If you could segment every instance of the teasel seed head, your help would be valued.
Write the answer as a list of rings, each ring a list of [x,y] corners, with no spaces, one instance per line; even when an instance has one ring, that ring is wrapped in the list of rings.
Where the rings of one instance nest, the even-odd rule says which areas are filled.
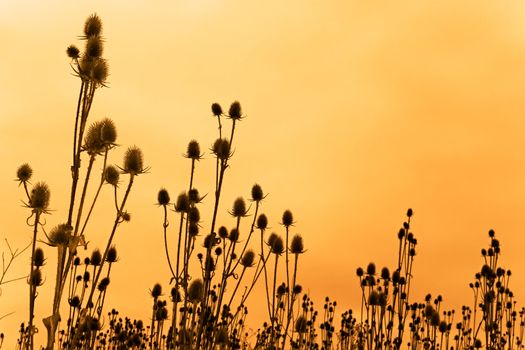
[[[73,265],[75,266],[79,266],[81,262],[81,261],[79,257],[75,257],[75,259],[73,261]]]
[[[29,207],[35,210],[40,211],[46,211],[49,205],[50,197],[50,191],[48,185],[42,182],[38,182],[33,188],[30,196]]]
[[[103,50],[103,44],[102,40],[100,36],[90,36],[87,40],[84,54],[89,58],[92,59],[99,58],[102,56]]]
[[[101,292],[105,291],[108,286],[110,282],[110,281],[109,277],[104,277],[99,283],[99,285],[97,287],[100,292]]]
[[[50,243],[55,246],[62,245],[64,246],[68,244],[70,239],[73,228],[72,226],[65,224],[60,224],[56,226],[51,230],[49,235]]]
[[[37,248],[34,253],[33,260],[33,262],[34,266],[38,268],[43,266],[45,262],[45,259],[43,250],[41,248]]]
[[[104,173],[104,177],[105,181],[113,186],[117,187],[118,185],[119,180],[120,176],[120,173],[116,167],[112,165],[109,165],[105,168]]]
[[[74,45],[69,45],[66,50],[67,56],[73,59],[78,59],[80,56],[80,50]]]
[[[293,216],[291,211],[289,210],[285,210],[282,217],[282,224],[286,227],[288,227],[292,225],[293,223]]]
[[[129,212],[126,211],[122,213],[121,216],[123,222],[129,222],[131,220],[131,216]]]
[[[199,226],[198,224],[194,222],[190,222],[188,228],[188,232],[190,236],[190,237],[194,237],[198,235],[199,231]]]
[[[184,192],[183,192],[177,197],[177,201],[175,205],[175,211],[180,213],[183,212],[188,212],[190,208],[190,203],[188,195]]]
[[[194,188],[193,188],[188,191],[188,195],[190,203],[193,204],[199,203],[202,199],[202,197],[200,197],[198,189]]]
[[[219,103],[213,103],[211,107],[213,115],[217,117],[220,117],[223,113],[222,108]]]
[[[131,146],[126,152],[124,158],[124,164],[123,168],[124,172],[133,175],[138,175],[144,173],[146,170],[144,166],[143,155],[141,149],[135,146]]]
[[[236,120],[238,120],[242,118],[242,112],[240,103],[237,101],[236,101],[232,103],[229,110],[229,118]]]
[[[90,260],[91,265],[96,266],[100,266],[100,265],[102,261],[102,255],[99,249],[96,249],[92,252]]]
[[[360,267],[358,267],[356,271],[356,273],[358,277],[362,277],[364,274],[364,272],[362,268]]]
[[[228,238],[230,241],[234,242],[238,242],[240,233],[239,234],[239,230],[236,228],[232,228],[230,232]]]
[[[267,243],[270,248],[272,247],[275,241],[278,237],[279,236],[275,233],[271,233],[269,237],[268,236],[268,240]]]
[[[108,250],[107,254],[106,261],[111,264],[116,262],[118,259],[117,251],[115,246],[111,246]]]
[[[285,247],[284,246],[283,240],[280,236],[276,236],[278,237],[273,241],[273,243],[271,247],[271,252],[277,255],[281,255],[284,251]]]
[[[200,213],[198,208],[194,206],[189,209],[188,216],[188,221],[191,223],[199,223],[200,219]]]
[[[92,36],[98,36],[101,34],[102,30],[102,22],[100,18],[97,14],[91,14],[87,19],[84,26],[84,34],[86,38],[88,38]]]
[[[264,197],[263,191],[260,185],[256,184],[255,183],[252,187],[251,193],[252,197],[252,200],[256,202],[260,202]]]
[[[220,138],[215,141],[213,146],[212,151],[216,156],[218,158],[221,160],[227,160],[230,156],[230,145],[228,140],[223,138],[222,140]]]
[[[295,285],[292,290],[293,294],[299,295],[302,291],[302,286],[300,285]]]
[[[161,296],[162,292],[162,286],[158,283],[156,283],[151,290],[150,293],[153,298],[156,299],[160,296]]]
[[[159,205],[165,206],[169,204],[170,200],[170,197],[168,192],[165,188],[161,188],[158,193],[157,200]]]
[[[407,217],[409,217],[409,218],[413,216],[413,211],[410,207],[407,211]]]
[[[97,58],[93,63],[90,77],[97,85],[98,86],[104,86],[106,82],[109,75],[109,68],[108,64],[106,60],[101,58]]]
[[[187,148],[187,152],[185,156],[187,158],[194,160],[200,160],[202,156],[200,151],[200,147],[199,143],[195,140],[191,140],[188,145]]]
[[[390,278],[390,272],[388,268],[387,267],[383,267],[383,269],[381,271],[381,275],[382,279],[387,280],[391,279]]]
[[[225,226],[221,226],[218,231],[218,233],[219,237],[223,239],[227,238],[229,234],[227,228]]]
[[[244,200],[242,197],[238,197],[234,202],[231,214],[234,217],[242,217],[246,216],[247,212],[246,205]]]
[[[370,275],[374,275],[376,272],[376,267],[374,263],[372,261],[367,267],[367,274]]]
[[[80,306],[80,298],[77,296],[75,296],[69,300],[69,303],[71,307],[75,308]]]
[[[29,164],[25,163],[18,167],[17,172],[17,179],[20,183],[24,183],[28,182],[31,178],[33,173],[33,171]]]
[[[188,291],[188,298],[190,302],[200,302],[203,296],[204,292],[204,287],[203,283],[201,279],[195,279],[197,280],[193,280],[189,286]]]
[[[41,286],[43,282],[42,278],[42,274],[40,269],[34,269],[31,274],[30,280],[30,284],[33,286],[37,287]]]
[[[268,220],[265,214],[260,214],[258,218],[257,219],[257,228],[261,230],[265,230],[266,229],[268,224]]]
[[[253,266],[255,258],[255,253],[251,250],[247,250],[244,254],[241,259],[241,265],[247,268]]]
[[[292,239],[290,246],[290,251],[292,254],[296,254],[296,255],[304,253],[304,246],[302,237],[299,235],[295,235]]]

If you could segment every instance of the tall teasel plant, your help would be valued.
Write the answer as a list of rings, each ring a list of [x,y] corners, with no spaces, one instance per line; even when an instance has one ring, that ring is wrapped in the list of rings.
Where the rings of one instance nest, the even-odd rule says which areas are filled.
[[[269,302],[268,272],[266,265],[272,252],[277,251],[265,241],[264,233],[268,225],[268,220],[264,214],[258,214],[265,196],[260,185],[256,184],[251,189],[251,205],[242,197],[237,198],[228,212],[234,220],[233,228],[228,229],[224,226],[218,227],[217,220],[225,175],[233,155],[233,143],[237,125],[244,117],[240,103],[234,101],[226,115],[218,103],[212,104],[212,113],[218,124],[218,137],[211,147],[211,151],[215,159],[215,185],[210,228],[202,243],[203,250],[193,258],[200,226],[200,214],[198,205],[202,200],[193,182],[197,161],[201,160],[203,155],[197,142],[193,140],[189,143],[185,157],[191,161],[189,188],[179,195],[175,203],[171,203],[168,191],[163,188],[158,192],[158,203],[163,209],[163,232],[166,258],[174,286],[171,293],[173,302],[171,327],[168,338],[169,348],[210,349],[217,347],[235,347],[240,346],[244,321],[247,311],[245,304],[247,299],[260,277],[264,272],[267,298]],[[289,252],[295,256],[295,266],[292,279],[295,283],[297,275],[297,256],[303,253],[302,239],[298,236],[293,238],[290,249],[288,235],[286,243],[282,241],[282,254],[286,249],[286,257]],[[178,217],[178,225],[173,246],[168,243],[168,206],[172,206]],[[260,231],[260,251],[258,259],[255,250],[249,246],[257,230]],[[201,272],[198,279],[191,275],[190,265],[193,261],[197,262]],[[287,211],[283,217],[286,233],[293,222],[291,212]],[[231,120],[231,127],[229,131],[224,130],[225,119]],[[289,311],[293,305],[293,300],[290,296],[287,300]],[[286,318],[289,324],[293,316],[291,311],[287,312]],[[240,287],[244,280],[247,285],[240,295]],[[247,226],[245,239],[240,239],[245,226]],[[290,276],[287,275],[287,286],[290,291]],[[252,271],[251,278],[246,282],[250,270]],[[264,249],[267,244],[271,249]],[[250,221],[244,223],[251,216]]]
[[[123,166],[119,169],[107,163],[109,155],[116,145],[117,131],[112,119],[105,119],[89,124],[89,116],[96,92],[106,85],[108,74],[108,62],[103,58],[104,40],[102,36],[102,20],[94,13],[85,21],[83,39],[85,47],[83,53],[74,45],[69,46],[66,51],[71,60],[71,65],[75,74],[81,80],[74,121],[72,149],[71,182],[67,219],[47,233],[42,222],[43,215],[48,213],[50,191],[45,183],[36,183],[30,191],[28,187],[33,170],[25,163],[17,171],[18,178],[24,189],[27,200],[27,207],[32,210],[28,223],[33,227],[31,269],[29,276],[30,294],[30,311],[24,343],[24,348],[33,349],[33,335],[36,330],[33,320],[36,290],[42,282],[41,273],[42,260],[37,259],[41,251],[36,248],[36,242],[41,241],[57,249],[57,260],[55,284],[51,315],[43,319],[47,332],[47,349],[53,349],[60,319],[60,307],[66,285],[69,285],[67,298],[70,304],[83,309],[77,315],[80,325],[88,319],[98,319],[101,313],[111,266],[116,260],[116,252],[112,244],[117,228],[122,222],[130,220],[125,207],[136,176],[147,171],[143,159],[142,151],[136,147],[130,147],[125,153]],[[86,245],[86,231],[104,183],[110,184],[114,189],[115,215],[114,223],[108,237],[106,248],[96,254],[99,258],[89,278],[89,271],[80,279],[85,279],[82,298],[75,295],[76,272],[79,268],[80,261],[77,255],[77,247]],[[89,199],[88,190],[89,186],[94,180],[95,163],[97,159],[102,159],[102,169],[99,182],[93,197]],[[129,177],[122,198],[118,199],[120,172]],[[74,329],[73,320],[69,319],[68,330]],[[45,237],[37,238],[40,226]],[[87,162],[86,166],[82,166],[83,161]]]

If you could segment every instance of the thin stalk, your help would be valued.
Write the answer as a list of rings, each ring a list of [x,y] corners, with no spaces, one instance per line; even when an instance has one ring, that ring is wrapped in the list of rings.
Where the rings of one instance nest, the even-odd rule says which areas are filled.
[[[34,258],[36,247],[36,240],[38,228],[39,220],[41,213],[38,209],[35,212],[35,217],[33,233],[32,248],[30,269],[29,278],[29,311],[28,332],[29,332],[27,341],[28,349],[32,350],[34,346],[33,341],[33,328],[34,310],[36,286],[34,286],[32,279],[33,272],[34,268]]]

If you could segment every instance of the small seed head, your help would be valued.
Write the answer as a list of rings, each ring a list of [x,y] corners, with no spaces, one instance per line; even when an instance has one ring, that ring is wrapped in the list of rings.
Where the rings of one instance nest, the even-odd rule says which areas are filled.
[[[102,255],[99,249],[96,249],[92,252],[90,260],[91,265],[96,266],[100,266],[100,265],[102,261]]]
[[[87,41],[86,43],[85,54],[86,56],[92,59],[101,57],[103,52],[103,46],[102,39],[98,36],[90,36]]]
[[[32,286],[36,286],[37,287],[42,285],[42,274],[40,269],[34,269],[31,274],[30,283]]]
[[[265,214],[261,214],[257,219],[257,228],[262,229],[260,230],[264,230],[266,229],[268,224],[268,220]]]
[[[41,267],[44,265],[45,259],[43,250],[41,248],[37,248],[34,253],[33,259],[33,263],[36,268]]]
[[[233,242],[238,242],[239,236],[239,230],[236,228],[234,228],[230,231],[228,239]]]
[[[80,56],[80,52],[78,48],[75,45],[71,45],[67,47],[66,52],[68,56],[69,57],[73,59],[78,59]]]
[[[222,226],[221,226],[218,231],[218,234],[220,238],[224,239],[228,237],[228,231],[226,227]]]
[[[108,250],[107,254],[106,261],[111,264],[111,263],[115,263],[118,259],[117,251],[115,246],[111,246]]]
[[[118,170],[115,166],[111,165],[110,165],[105,168],[104,175],[104,177],[105,181],[113,186],[118,186],[118,185],[120,174]]]
[[[87,19],[84,26],[84,33],[87,39],[88,38],[92,36],[98,36],[101,34],[102,30],[102,22],[100,18],[97,14],[91,14]]]
[[[283,239],[279,236],[277,236],[277,237],[273,242],[272,246],[271,247],[271,252],[275,254],[280,255],[283,253],[285,248],[284,247]]]
[[[292,239],[290,247],[290,252],[293,254],[300,254],[304,253],[304,246],[302,237],[299,235],[295,235]]]
[[[162,286],[158,283],[156,283],[153,287],[151,291],[150,292],[151,296],[155,299],[157,299],[162,293]]]
[[[305,317],[301,315],[298,318],[295,325],[295,329],[297,333],[302,334],[306,333],[307,329],[307,321]]]
[[[198,223],[200,220],[200,213],[197,207],[191,207],[189,210],[188,215],[188,219],[190,223]]]
[[[165,188],[161,188],[158,193],[157,200],[158,200],[158,204],[164,206],[168,205],[170,201],[170,197],[168,192]]]
[[[190,204],[188,196],[185,192],[183,192],[177,197],[177,201],[175,207],[175,211],[180,213],[181,212],[188,212],[189,208],[190,208]]]
[[[40,211],[44,211],[48,208],[50,199],[50,191],[48,185],[42,182],[38,182],[33,188],[31,192],[29,206],[34,209]]]
[[[201,157],[200,147],[198,142],[195,140],[191,140],[188,145],[187,148],[187,152],[185,156],[190,159],[197,160],[199,160]]]
[[[222,108],[219,103],[213,103],[211,107],[213,115],[219,117],[223,114]]]
[[[17,170],[17,178],[20,183],[24,183],[30,180],[32,176],[33,172],[31,167],[27,163],[23,163]]]
[[[242,257],[241,261],[241,265],[247,268],[250,267],[252,267],[254,262],[255,257],[255,253],[251,250],[247,250]]]
[[[109,67],[106,60],[101,58],[97,58],[99,59],[94,60],[92,65],[91,67],[90,76],[93,81],[98,85],[104,85],[106,81],[109,74]]]
[[[145,172],[144,166],[143,155],[142,151],[136,146],[132,146],[126,151],[124,159],[124,164],[123,168],[125,173],[128,173],[133,175],[137,175]]]
[[[252,199],[253,201],[257,202],[261,201],[264,197],[263,191],[260,185],[256,184],[254,184],[251,191]]]
[[[240,103],[237,101],[236,101],[232,103],[229,110],[229,116],[231,119],[238,120],[242,118],[242,112]]]
[[[288,227],[293,224],[293,216],[291,211],[290,210],[286,210],[283,214],[282,219],[282,224],[286,227]]]
[[[61,245],[67,245],[69,242],[71,234],[73,228],[69,225],[65,224],[60,224],[56,226],[50,231],[49,237],[50,241],[51,244],[56,246]]]
[[[204,287],[203,283],[201,279],[197,279],[193,281],[192,282],[188,289],[188,298],[190,302],[198,302],[202,299],[204,291]]]
[[[268,236],[268,240],[267,243],[270,248],[272,247],[275,241],[278,237],[279,236],[275,233],[271,233],[269,237]]]
[[[243,198],[241,196],[234,201],[232,212],[232,216],[237,217],[242,217],[246,216],[247,211],[245,202]]]
[[[216,157],[222,160],[227,160],[230,156],[230,145],[228,140],[226,139],[217,139],[214,143],[212,150]]]

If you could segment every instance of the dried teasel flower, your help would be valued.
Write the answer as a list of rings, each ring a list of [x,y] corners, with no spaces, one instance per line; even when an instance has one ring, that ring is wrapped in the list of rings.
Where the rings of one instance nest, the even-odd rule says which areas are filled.
[[[200,213],[198,208],[196,207],[192,207],[189,209],[188,216],[188,220],[191,224],[191,222],[195,223],[199,223],[200,219]]]
[[[109,74],[109,67],[106,60],[101,58],[97,58],[99,59],[94,60],[92,65],[91,67],[90,76],[93,81],[94,82],[99,86],[105,86],[106,81]]]
[[[214,143],[212,148],[212,152],[221,160],[227,160],[231,156],[230,151],[230,145],[228,140],[223,138],[223,139],[218,138]]]
[[[18,167],[17,172],[17,179],[21,184],[24,183],[28,182],[31,178],[33,173],[33,171],[29,164],[25,163]]]
[[[91,265],[96,266],[100,266],[100,265],[102,261],[102,255],[100,250],[98,249],[96,249],[92,252],[90,260]]]
[[[97,14],[94,13],[87,18],[84,27],[84,34],[86,38],[88,38],[92,36],[98,36],[101,34],[102,30],[102,22],[100,18]]]
[[[184,157],[194,160],[200,160],[202,156],[200,151],[200,147],[199,143],[195,140],[191,140],[188,145],[187,148],[187,152]]]
[[[189,190],[188,193],[189,200],[191,204],[196,204],[201,202],[202,200],[206,195],[202,197],[200,197],[198,189],[194,188],[193,188]]]
[[[292,239],[290,246],[290,252],[293,254],[300,254],[304,253],[304,246],[302,237],[299,235],[295,235]]]
[[[111,246],[108,250],[106,258],[106,261],[111,264],[116,262],[118,259],[117,251],[115,246]]]
[[[161,188],[158,193],[157,198],[158,204],[164,206],[168,205],[170,201],[170,197],[168,192],[165,188]]]
[[[67,56],[73,59],[78,59],[80,56],[80,50],[74,45],[69,45],[66,50]]]
[[[275,233],[271,233],[269,237],[268,236],[268,240],[267,243],[270,248],[274,245],[273,244],[278,237],[279,236]]]
[[[236,101],[232,103],[229,110],[229,118],[236,120],[240,120],[242,117],[242,112],[240,103],[237,101]]]
[[[106,182],[116,187],[118,186],[119,179],[120,177],[120,173],[116,167],[112,165],[108,165],[110,166],[107,166],[104,172],[104,177]]]
[[[190,208],[190,204],[188,195],[184,192],[180,194],[179,193],[175,206],[175,211],[180,213],[181,212],[188,212]]]
[[[99,58],[102,56],[103,50],[103,44],[102,40],[100,36],[90,36],[87,40],[84,54],[89,58],[92,59]]]
[[[273,243],[271,246],[271,252],[275,254],[280,255],[283,253],[285,248],[284,245],[283,239],[279,236],[277,236],[273,242]]]
[[[45,259],[43,250],[41,248],[37,248],[34,253],[33,260],[33,262],[34,266],[38,268],[43,266],[45,262]]]
[[[150,293],[153,298],[156,299],[160,296],[161,296],[162,292],[162,286],[158,283],[156,283],[151,290]]]
[[[265,230],[266,229],[268,224],[268,220],[265,214],[261,214],[257,219],[257,228],[261,230]]]
[[[203,283],[201,279],[197,279],[193,281],[192,281],[188,289],[188,300],[191,302],[197,302],[201,301],[202,298],[204,293],[204,287]]]
[[[219,103],[213,103],[211,107],[213,115],[217,117],[220,117],[223,113],[222,108]]]
[[[198,235],[199,231],[199,226],[198,224],[194,222],[190,222],[188,226],[188,235],[189,233],[190,237],[194,237]]]
[[[285,210],[282,217],[282,224],[286,227],[293,225],[293,216],[291,211],[289,210]]]
[[[227,228],[223,226],[221,226],[218,231],[218,233],[219,237],[223,239],[227,238],[229,234]]]
[[[254,184],[251,189],[252,201],[259,202],[263,199],[264,199],[264,196],[263,191],[260,185],[256,184]]]
[[[237,228],[233,228],[230,232],[228,238],[231,242],[238,242],[240,233],[239,234],[239,230]]]
[[[254,266],[255,254],[252,250],[247,250],[242,257],[241,260],[240,264],[246,268]]]
[[[46,211],[49,205],[50,197],[50,191],[48,185],[42,182],[38,182],[33,188],[31,192],[29,203],[29,207],[35,210],[40,211]]]
[[[246,216],[247,212],[246,205],[244,200],[242,197],[238,197],[234,202],[231,214],[233,217],[237,217],[237,218]]]
[[[72,226],[65,224],[60,224],[56,226],[50,231],[49,238],[51,245],[56,246],[63,245],[67,245],[69,242],[73,228]]]
[[[135,146],[131,146],[133,147],[129,147],[125,154],[124,159],[124,164],[123,169],[124,173],[127,173],[133,175],[138,175],[143,173],[148,170],[144,167],[143,154],[141,149]]]
[[[107,288],[110,282],[110,281],[109,277],[105,277],[99,282],[99,286],[98,284],[97,289],[101,292],[105,291]]]
[[[39,269],[34,269],[31,274],[29,283],[33,286],[37,287],[41,286],[43,282],[41,270]]]
[[[376,271],[376,265],[372,262],[368,264],[367,269],[367,274],[370,275],[375,275]]]

